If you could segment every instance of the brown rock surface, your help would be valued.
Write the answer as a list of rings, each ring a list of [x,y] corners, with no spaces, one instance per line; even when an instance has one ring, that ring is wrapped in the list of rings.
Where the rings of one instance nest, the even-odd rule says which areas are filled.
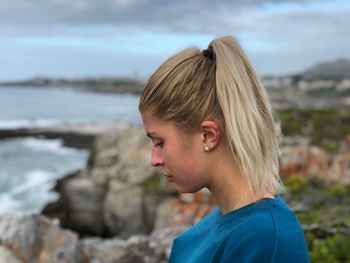
[[[324,151],[318,147],[314,146],[286,146],[281,148],[280,161],[280,174],[282,178],[285,178],[293,175],[306,176],[310,174],[317,174],[327,176],[329,167],[328,164],[328,157]]]
[[[134,263],[166,263],[169,255],[171,244],[174,238],[187,228],[180,226],[169,228],[165,228],[155,232],[148,236],[138,235],[134,235],[127,239],[122,239],[116,238],[103,240],[99,238],[92,238],[78,239],[78,235],[71,231],[60,228],[58,222],[49,219],[42,216],[28,213],[18,213],[14,214],[0,215],[0,263],[109,263],[113,262]]]
[[[8,259],[7,263],[18,262],[62,262],[73,263],[81,261],[82,257],[79,251],[78,235],[68,230],[64,230],[60,228],[58,222],[49,220],[41,216],[27,213],[17,213],[15,214],[9,214],[1,215],[0,220],[0,240],[1,246],[0,255]]]
[[[106,133],[96,139],[88,164],[86,168],[60,181],[55,189],[60,193],[60,198],[57,202],[47,205],[43,212],[47,216],[59,219],[62,226],[72,229],[83,235],[104,236],[119,236],[124,238],[137,233],[148,233],[153,229],[154,219],[158,203],[158,196],[163,184],[160,183],[161,177],[157,175],[157,170],[151,167],[149,163],[150,156],[150,141],[145,135],[143,129],[130,127]],[[169,191],[165,187],[163,192]]]

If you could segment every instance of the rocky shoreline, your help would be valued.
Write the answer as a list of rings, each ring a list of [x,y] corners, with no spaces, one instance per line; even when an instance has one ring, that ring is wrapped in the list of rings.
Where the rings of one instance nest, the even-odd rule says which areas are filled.
[[[0,139],[27,136],[46,138],[62,138],[66,145],[74,147],[91,148],[91,152],[87,167],[75,173],[60,179],[53,190],[59,193],[60,197],[56,202],[47,204],[40,215],[21,213],[6,214],[0,216],[0,262],[14,263],[21,262],[156,262],[166,262],[172,240],[190,224],[177,224],[171,227],[171,216],[169,212],[178,198],[175,190],[163,180],[158,171],[149,165],[149,155],[151,145],[142,128],[130,127],[123,125],[86,125],[55,128],[38,129],[0,130]]]
[[[87,125],[45,129],[32,129],[24,132],[16,130],[1,134],[0,138],[14,138],[21,133],[30,136],[62,138],[66,143],[91,149],[89,160],[86,167],[57,181],[54,190],[61,196],[57,201],[46,205],[41,215],[22,213],[0,215],[0,263],[36,262],[71,262],[84,263],[137,262],[144,263],[167,262],[173,239],[208,213],[216,203],[206,191],[188,195],[178,195],[177,191],[160,176],[160,171],[149,165],[151,144],[141,127],[131,127],[124,125],[113,125],[91,126]],[[319,244],[315,238],[327,238],[331,240],[341,237],[345,239],[349,236],[348,217],[338,215],[347,215],[349,186],[335,184],[331,176],[324,173],[324,165],[328,160],[319,148],[309,147],[306,141],[303,146],[296,146],[301,143],[285,137],[282,151],[281,158],[281,174],[285,177],[288,188],[285,198],[301,220],[314,258],[317,258]],[[83,139],[75,141],[74,136],[90,136],[88,143]],[[349,145],[343,149],[347,155],[350,148],[350,136]],[[323,206],[326,211],[334,211],[331,213],[323,213]],[[312,177],[316,173],[322,177]],[[292,175],[299,174],[299,178]],[[335,222],[332,218],[339,218]]]
[[[28,128],[0,129],[0,140],[13,138],[24,137],[31,137],[47,139],[62,139],[64,146],[76,148],[81,149],[91,149],[94,143],[95,138],[104,133],[111,131],[117,131],[126,127],[126,124],[105,123],[103,124],[81,124],[67,125],[48,127]]]
[[[113,262],[134,263],[156,263],[167,262],[173,239],[210,211],[215,203],[206,190],[192,195],[179,195],[173,186],[164,180],[159,171],[149,165],[151,143],[141,127],[118,126],[114,127],[86,127],[77,131],[77,127],[33,130],[27,131],[26,136],[42,136],[54,131],[56,137],[74,132],[81,136],[89,135],[93,137],[91,151],[87,166],[81,170],[58,180],[53,190],[59,193],[59,199],[55,202],[47,204],[41,215],[22,212],[0,215],[0,263],[35,262],[109,263]],[[13,132],[12,137],[19,134],[18,130]]]
[[[60,228],[58,220],[51,220],[40,215],[25,213],[15,213],[0,216],[0,262],[3,263],[40,263],[54,262],[77,263],[109,263],[113,262],[132,263],[163,263],[167,262],[170,248],[173,238],[183,232],[186,227],[180,226],[162,229],[147,236],[143,235],[136,235],[132,236],[127,239],[115,238],[108,239],[94,238],[86,238],[80,239],[77,234],[69,230]]]
[[[38,77],[36,78],[19,81],[14,81],[0,82],[0,87],[24,87],[22,88],[31,87],[42,88],[49,89],[47,88],[72,89],[105,93],[123,93],[140,94],[143,88],[143,81],[139,79],[135,78],[99,77],[101,78],[80,78],[74,79],[56,78],[52,78]]]

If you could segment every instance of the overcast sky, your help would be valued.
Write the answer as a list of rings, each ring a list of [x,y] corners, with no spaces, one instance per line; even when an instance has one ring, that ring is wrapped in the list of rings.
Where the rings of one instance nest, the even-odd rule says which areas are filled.
[[[0,80],[14,80],[39,76],[60,77],[137,76],[145,78],[163,61],[172,54],[189,46],[197,46],[203,50],[214,37],[225,35],[233,35],[239,40],[259,74],[286,74],[299,72],[317,63],[342,58],[350,58],[350,0],[327,1],[323,0],[196,0],[18,0],[7,1],[0,0]]]

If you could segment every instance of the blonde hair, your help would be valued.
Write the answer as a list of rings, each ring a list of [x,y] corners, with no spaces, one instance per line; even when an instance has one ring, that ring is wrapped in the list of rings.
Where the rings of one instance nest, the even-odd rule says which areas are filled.
[[[193,48],[187,49],[171,57],[160,66],[147,82],[140,99],[139,108],[140,112],[151,111],[153,115],[165,121],[170,121],[176,124],[183,131],[190,133],[199,128],[202,121],[209,116],[216,117],[223,125],[226,138],[234,157],[235,161],[241,172],[247,179],[252,190],[258,194],[283,192],[283,187],[279,175],[278,155],[279,151],[278,141],[280,134],[280,129],[273,119],[271,108],[265,91],[257,75],[237,41],[231,37],[224,37],[213,40],[209,45],[202,53],[199,49]]]

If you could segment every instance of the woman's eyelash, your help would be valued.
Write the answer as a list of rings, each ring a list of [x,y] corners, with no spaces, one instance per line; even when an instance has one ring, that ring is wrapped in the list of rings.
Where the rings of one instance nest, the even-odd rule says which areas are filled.
[[[162,147],[163,146],[163,142],[159,142],[155,144],[155,147]]]

